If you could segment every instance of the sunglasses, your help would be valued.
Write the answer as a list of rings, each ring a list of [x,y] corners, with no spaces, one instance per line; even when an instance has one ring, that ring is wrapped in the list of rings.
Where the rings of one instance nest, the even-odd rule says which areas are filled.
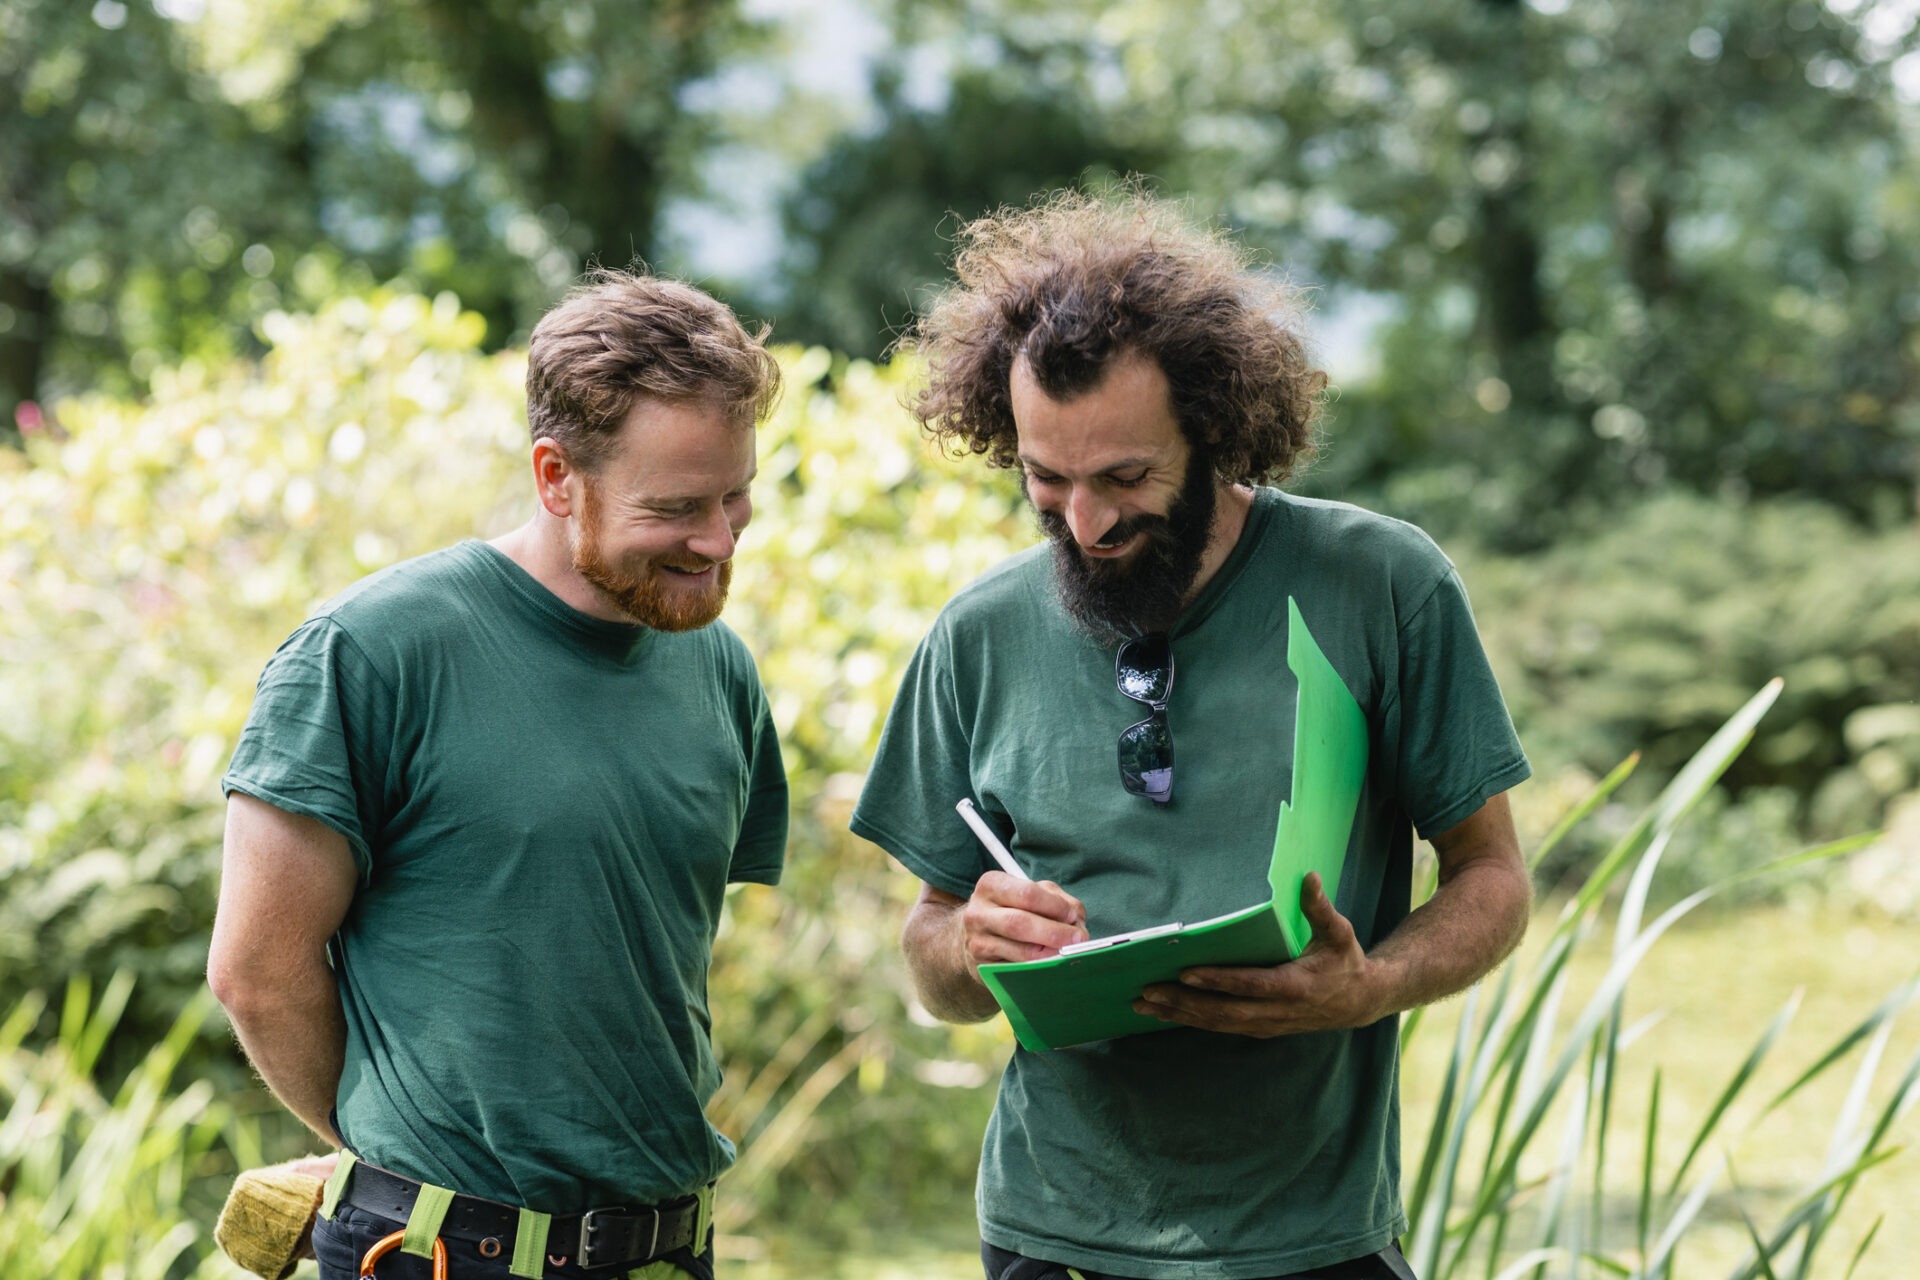
[[[1162,806],[1170,801],[1172,787],[1173,747],[1166,709],[1173,685],[1174,665],[1168,635],[1160,631],[1130,639],[1121,645],[1116,657],[1116,685],[1122,694],[1149,707],[1152,714],[1122,731],[1118,741],[1118,761],[1122,784],[1130,794],[1143,796]]]

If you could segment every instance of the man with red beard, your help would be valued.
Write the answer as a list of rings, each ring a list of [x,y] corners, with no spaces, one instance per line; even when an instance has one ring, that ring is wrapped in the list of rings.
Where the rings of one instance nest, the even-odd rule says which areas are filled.
[[[719,1077],[709,1037],[705,977],[728,883],[777,883],[783,860],[788,796],[775,731],[751,655],[718,619],[751,503],[756,431],[778,391],[778,366],[727,308],[689,285],[603,271],[544,317],[531,336],[527,381],[535,510],[526,524],[489,542],[470,541],[375,573],[322,606],[269,661],[224,785],[229,801],[222,883],[208,976],[252,1062],[282,1102],[341,1153],[312,1237],[324,1280],[356,1276],[370,1249],[425,1255],[439,1238],[460,1277],[625,1275],[662,1264],[711,1280],[711,1183],[733,1160],[733,1146],[703,1115]],[[401,1257],[379,1274],[425,1274],[423,1259]]]
[[[969,1023],[997,1013],[978,966],[1043,958],[1074,942],[1168,921],[1207,920],[1264,898],[1276,817],[1291,780],[1295,682],[1286,662],[1290,597],[1366,717],[1371,757],[1339,885],[1308,876],[1301,902],[1314,938],[1299,960],[1271,968],[1196,968],[1142,991],[1134,1007],[1168,1029],[1043,1053],[1014,1049],[986,1136],[977,1189],[983,1264],[989,1280],[1325,1277],[1402,1280],[1396,1015],[1470,985],[1508,954],[1523,933],[1531,893],[1503,793],[1529,774],[1451,563],[1417,528],[1348,505],[1296,497],[1274,487],[1308,451],[1325,379],[1308,361],[1285,289],[1226,238],[1193,225],[1174,207],[1136,194],[1106,201],[1073,196],[979,220],[962,230],[956,277],[912,335],[930,370],[913,410],[940,443],[1018,470],[1047,542],[986,574],[949,602],[905,674],[852,824],[923,881],[902,941],[919,999],[936,1017]],[[1032,879],[996,869],[952,810],[971,797]],[[1409,911],[1415,831],[1436,849],[1441,887]]]

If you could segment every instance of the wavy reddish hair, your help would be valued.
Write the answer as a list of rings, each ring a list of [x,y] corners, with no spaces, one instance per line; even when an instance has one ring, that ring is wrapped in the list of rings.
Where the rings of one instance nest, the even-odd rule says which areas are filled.
[[[738,426],[750,426],[765,418],[778,396],[781,370],[765,346],[766,328],[749,334],[729,307],[692,285],[633,272],[597,269],[539,321],[530,337],[526,384],[531,439],[553,438],[582,469],[596,471],[636,400],[644,397],[674,403],[702,401],[717,404]]]

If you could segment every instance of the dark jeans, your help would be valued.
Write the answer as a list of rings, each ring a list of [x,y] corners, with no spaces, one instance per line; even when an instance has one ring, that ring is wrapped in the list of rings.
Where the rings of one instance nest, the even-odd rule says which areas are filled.
[[[1396,1244],[1377,1253],[1304,1272],[1294,1273],[1271,1280],[1417,1280]],[[1063,1264],[1033,1259],[983,1242],[981,1249],[982,1262],[987,1280],[1070,1280],[1068,1268]],[[1123,1277],[1078,1268],[1073,1269],[1086,1280],[1127,1280]]]
[[[341,1203],[334,1220],[318,1219],[313,1230],[313,1246],[319,1262],[321,1280],[353,1280],[360,1275],[360,1263],[371,1246],[405,1225]],[[477,1242],[442,1236],[448,1252],[447,1280],[510,1280],[511,1251],[490,1259],[481,1255]],[[378,1280],[431,1280],[432,1260],[402,1253],[396,1248],[380,1259],[374,1272]],[[564,1266],[546,1265],[545,1276],[566,1280],[623,1280],[628,1273],[641,1267],[601,1266],[588,1271],[570,1262]],[[712,1239],[698,1256],[684,1248],[662,1257],[696,1280],[714,1280]]]

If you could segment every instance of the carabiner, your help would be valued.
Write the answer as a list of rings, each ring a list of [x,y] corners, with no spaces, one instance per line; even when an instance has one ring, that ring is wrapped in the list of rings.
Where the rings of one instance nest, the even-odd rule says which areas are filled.
[[[375,1243],[367,1252],[362,1261],[359,1274],[360,1280],[367,1280],[375,1276],[375,1268],[379,1259],[400,1245],[405,1235],[404,1230],[395,1232]],[[432,1280],[447,1280],[447,1253],[443,1242],[437,1235],[433,1242],[432,1267]]]

